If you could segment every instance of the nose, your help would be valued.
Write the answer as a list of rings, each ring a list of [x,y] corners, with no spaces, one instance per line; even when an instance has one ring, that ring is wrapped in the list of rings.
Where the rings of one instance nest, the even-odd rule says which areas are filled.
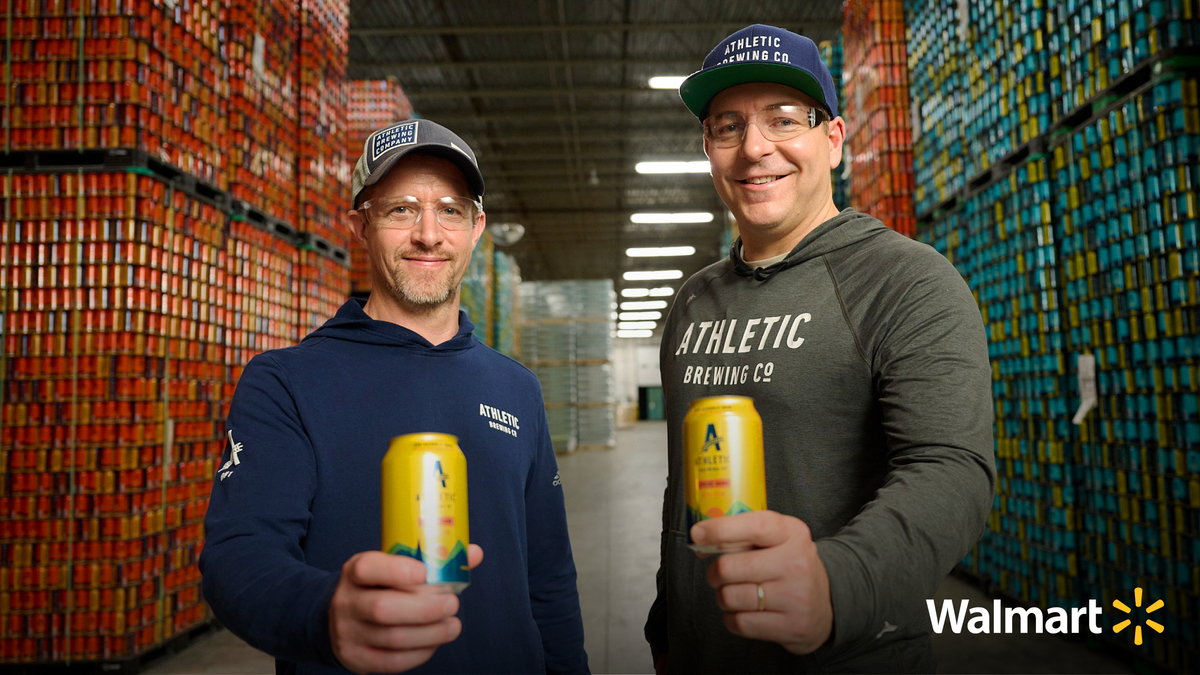
[[[749,121],[746,125],[739,151],[742,156],[751,163],[759,161],[762,157],[771,153],[774,148],[774,143],[764,137],[756,121]]]
[[[417,243],[427,248],[435,247],[444,240],[444,233],[437,216],[436,212],[432,206],[426,206],[421,209],[415,226],[412,231],[412,240]]]

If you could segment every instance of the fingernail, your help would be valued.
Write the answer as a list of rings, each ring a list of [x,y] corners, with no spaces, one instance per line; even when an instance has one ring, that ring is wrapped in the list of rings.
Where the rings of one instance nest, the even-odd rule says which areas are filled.
[[[704,528],[699,525],[695,525],[697,526],[693,526],[691,533],[692,539],[694,543],[701,543],[704,538]]]
[[[456,612],[457,598],[452,597],[445,600],[443,612],[448,615],[452,615]]]

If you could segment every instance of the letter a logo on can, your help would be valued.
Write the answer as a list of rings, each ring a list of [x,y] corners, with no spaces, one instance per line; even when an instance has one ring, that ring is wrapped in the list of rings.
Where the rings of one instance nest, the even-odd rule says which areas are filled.
[[[706,452],[711,448],[715,449],[716,453],[721,451],[720,443],[725,440],[717,434],[714,424],[708,424],[702,452]]]
[[[434,466],[434,470],[437,475],[437,480],[440,481],[443,488],[447,488],[446,482],[448,475],[443,472],[442,467],[440,461],[435,461]]]

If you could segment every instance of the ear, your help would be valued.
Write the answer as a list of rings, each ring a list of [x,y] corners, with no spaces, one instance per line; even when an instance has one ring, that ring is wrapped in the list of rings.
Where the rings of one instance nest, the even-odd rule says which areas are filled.
[[[348,210],[346,213],[346,225],[350,230],[353,238],[365,244],[366,240],[365,230],[366,224],[361,212],[356,210]]]
[[[841,162],[843,154],[843,145],[845,141],[846,132],[845,123],[842,117],[838,116],[829,122],[829,165],[831,170],[838,167]]]
[[[477,221],[472,230],[472,249],[473,251],[483,233],[486,226],[486,213],[481,210],[477,217]]]

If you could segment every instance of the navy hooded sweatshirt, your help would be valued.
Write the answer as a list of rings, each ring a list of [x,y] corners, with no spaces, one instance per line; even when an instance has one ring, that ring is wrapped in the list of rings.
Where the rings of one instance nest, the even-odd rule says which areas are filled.
[[[207,541],[200,560],[204,594],[216,617],[237,636],[277,658],[277,672],[307,673],[345,672],[331,651],[327,611],[345,561],[358,552],[381,549],[381,462],[392,438],[417,431],[455,434],[468,464],[470,537],[486,554],[460,598],[461,635],[412,672],[565,673],[588,672],[583,633],[563,498],[538,380],[527,368],[478,342],[471,323],[461,312],[456,336],[436,347],[414,332],[393,323],[373,320],[363,310],[363,301],[352,299],[327,323],[294,346],[261,354],[248,363],[236,389],[228,419],[227,447],[214,486],[205,525]]]

